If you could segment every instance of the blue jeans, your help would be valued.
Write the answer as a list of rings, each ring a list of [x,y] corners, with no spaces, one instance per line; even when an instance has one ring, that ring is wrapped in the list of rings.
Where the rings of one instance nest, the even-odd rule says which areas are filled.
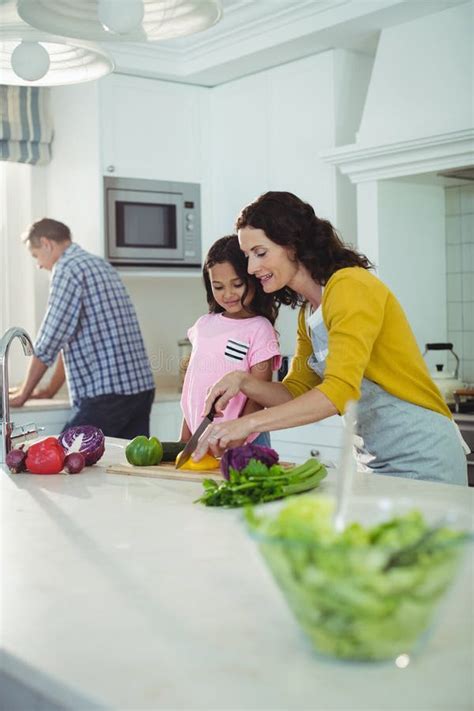
[[[65,425],[62,431],[77,425],[92,425],[101,429],[105,436],[132,439],[139,435],[149,436],[150,428],[150,415],[155,393],[154,389],[130,395],[112,394],[103,395],[96,397],[83,399],[73,413],[72,417]]]
[[[262,446],[271,447],[271,443],[270,434],[269,432],[264,432],[259,434],[257,438],[253,440],[252,444],[256,444]]]

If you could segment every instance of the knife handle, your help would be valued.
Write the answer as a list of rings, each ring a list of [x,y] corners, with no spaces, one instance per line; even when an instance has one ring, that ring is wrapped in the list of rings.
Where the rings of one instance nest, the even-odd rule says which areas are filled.
[[[216,414],[215,404],[219,398],[219,395],[214,401],[209,412],[207,416],[211,422],[213,421],[217,413]]]

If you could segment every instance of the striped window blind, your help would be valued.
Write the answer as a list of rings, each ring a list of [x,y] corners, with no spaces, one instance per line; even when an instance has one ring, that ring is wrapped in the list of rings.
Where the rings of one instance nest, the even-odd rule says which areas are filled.
[[[0,160],[5,161],[34,164],[47,164],[51,159],[51,145],[53,137],[53,127],[49,109],[49,95],[46,89],[38,87],[14,86],[0,85]]]

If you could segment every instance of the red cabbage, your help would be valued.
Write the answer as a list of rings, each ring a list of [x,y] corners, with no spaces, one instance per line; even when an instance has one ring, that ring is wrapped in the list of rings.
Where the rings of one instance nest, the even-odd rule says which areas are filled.
[[[220,467],[223,475],[226,479],[229,479],[229,468],[231,467],[239,472],[246,467],[250,460],[254,459],[261,462],[269,467],[279,462],[279,455],[274,449],[267,447],[250,443],[245,445],[228,449],[223,454]]]
[[[96,427],[89,425],[79,425],[68,429],[59,436],[59,442],[68,455],[74,452],[79,452],[84,456],[86,467],[95,464],[103,455],[105,448],[105,439],[102,430]]]

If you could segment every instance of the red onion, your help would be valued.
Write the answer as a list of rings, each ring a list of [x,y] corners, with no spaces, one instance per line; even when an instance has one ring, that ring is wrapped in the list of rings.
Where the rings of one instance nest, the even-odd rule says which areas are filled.
[[[15,473],[26,471],[26,458],[27,454],[24,450],[22,444],[21,448],[12,449],[6,456],[6,463],[10,470]]]
[[[67,455],[64,462],[64,470],[70,474],[75,474],[79,473],[84,469],[85,465],[85,458],[82,453],[78,452],[74,452]]]

